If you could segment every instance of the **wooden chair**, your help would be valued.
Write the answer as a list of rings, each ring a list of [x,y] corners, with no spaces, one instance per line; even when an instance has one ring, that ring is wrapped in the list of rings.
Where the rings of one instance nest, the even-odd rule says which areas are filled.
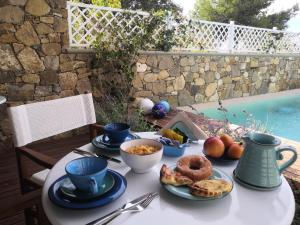
[[[93,101],[92,94],[84,94],[80,95],[53,100],[11,107],[8,108],[8,112],[13,129],[14,146],[16,153],[21,191],[24,194],[33,190],[41,188],[49,171],[57,161],[52,158],[41,153],[36,149],[32,149],[25,145],[27,145],[33,142],[39,141],[74,129],[88,125],[90,130],[90,139],[94,138],[99,130],[101,131],[103,127],[96,124],[96,119]],[[33,174],[31,174],[26,162],[28,159],[37,164],[47,169],[45,169]]]
[[[28,212],[26,219],[26,224],[30,224],[31,225],[35,224],[50,225],[50,223],[45,216],[41,206],[41,189],[36,190],[23,195],[19,195],[11,197],[4,199],[1,200],[0,209],[0,223],[2,223],[7,224],[11,222],[10,218],[21,213],[25,210],[31,209],[30,214]]]

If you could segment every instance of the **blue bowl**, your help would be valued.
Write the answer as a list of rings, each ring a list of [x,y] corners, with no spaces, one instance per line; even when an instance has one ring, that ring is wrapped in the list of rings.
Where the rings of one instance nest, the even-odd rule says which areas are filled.
[[[173,157],[178,157],[182,156],[185,152],[186,146],[180,147],[182,148],[166,145],[164,145],[163,150],[163,155]]]
[[[111,123],[104,126],[104,134],[102,140],[103,142],[110,143],[122,143],[130,133],[130,127],[128,124],[124,123]]]

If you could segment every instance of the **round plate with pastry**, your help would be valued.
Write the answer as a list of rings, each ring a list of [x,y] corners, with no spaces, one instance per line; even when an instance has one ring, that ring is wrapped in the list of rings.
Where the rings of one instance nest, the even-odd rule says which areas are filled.
[[[160,181],[164,188],[171,193],[175,195],[186,199],[200,201],[214,200],[223,198],[231,192],[233,188],[233,181],[227,174],[220,170],[215,168],[211,168],[209,161],[205,157],[201,156],[190,156],[181,158],[178,162],[177,165],[170,167],[163,165],[160,172]],[[185,163],[183,168],[181,164],[182,162],[186,163],[189,159],[189,168],[188,170]]]

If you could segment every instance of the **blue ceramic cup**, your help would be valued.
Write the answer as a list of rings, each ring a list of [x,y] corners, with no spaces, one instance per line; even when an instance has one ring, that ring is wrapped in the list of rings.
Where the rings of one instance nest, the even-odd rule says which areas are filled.
[[[93,194],[97,193],[107,172],[107,161],[103,159],[95,157],[83,157],[71,161],[65,166],[65,170],[67,174],[71,181],[79,191],[93,193]]]
[[[128,124],[124,123],[111,123],[106,125],[105,125],[104,129],[103,142],[112,143],[120,143],[124,141],[129,134],[130,127]]]

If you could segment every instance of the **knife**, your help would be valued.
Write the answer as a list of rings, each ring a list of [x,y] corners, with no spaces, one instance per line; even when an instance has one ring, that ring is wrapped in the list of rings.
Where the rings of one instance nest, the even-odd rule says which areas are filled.
[[[88,223],[85,225],[91,225],[96,224],[101,221],[106,222],[107,222],[126,211],[131,209],[132,208],[133,208],[147,199],[153,195],[157,195],[156,191],[151,193],[148,193],[141,196],[125,204],[120,208],[119,208],[108,214],[102,217]]]
[[[107,160],[109,160],[117,163],[121,163],[122,161],[118,159],[111,157],[109,157],[109,156],[98,153],[94,153],[92,152],[86,151],[76,148],[72,151],[79,154],[91,155],[89,156],[91,156],[103,158]]]

